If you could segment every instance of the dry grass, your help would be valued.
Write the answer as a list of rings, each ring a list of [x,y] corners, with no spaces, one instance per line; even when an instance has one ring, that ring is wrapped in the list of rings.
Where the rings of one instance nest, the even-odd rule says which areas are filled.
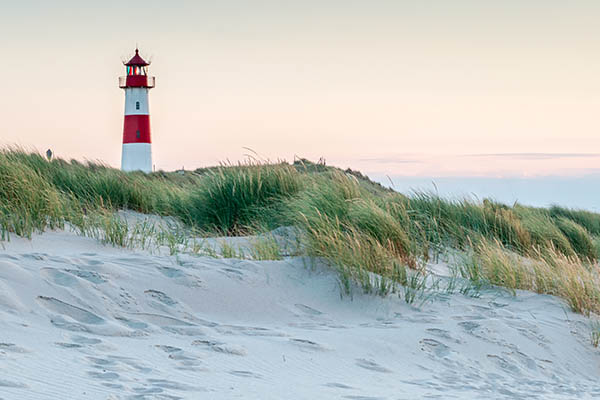
[[[526,258],[508,250],[498,242],[482,242],[476,246],[472,255],[466,263],[467,267],[463,269],[463,275],[476,283],[484,282],[513,290],[527,290],[539,293],[554,295],[565,299],[573,311],[588,315],[592,313],[600,313],[600,280],[598,264],[593,264],[575,255],[568,256],[556,250],[546,248],[538,251],[535,258]]]
[[[268,235],[263,235],[253,239],[251,242],[250,254],[253,260],[282,260],[283,258],[281,250],[276,240],[272,237]]]

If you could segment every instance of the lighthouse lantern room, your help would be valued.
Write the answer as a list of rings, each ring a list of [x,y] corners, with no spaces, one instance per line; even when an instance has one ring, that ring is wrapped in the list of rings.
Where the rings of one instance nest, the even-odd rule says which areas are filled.
[[[125,171],[139,170],[145,172],[152,172],[152,161],[148,91],[154,87],[155,78],[148,75],[148,69],[149,63],[142,58],[136,48],[134,57],[125,64],[127,75],[119,78],[119,87],[125,90],[125,110],[122,151],[121,169]]]

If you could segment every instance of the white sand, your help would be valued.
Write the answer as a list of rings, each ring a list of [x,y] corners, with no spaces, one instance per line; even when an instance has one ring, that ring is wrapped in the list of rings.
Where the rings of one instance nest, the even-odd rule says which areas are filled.
[[[386,299],[355,294],[354,299],[341,298],[335,275],[325,267],[306,268],[301,258],[261,262],[215,259],[185,255],[171,257],[106,247],[95,241],[64,232],[49,232],[29,240],[13,238],[0,253],[0,399],[352,399],[479,398],[568,399],[600,396],[600,353],[589,344],[589,320],[569,311],[565,303],[553,297],[520,292],[517,297],[490,291],[477,298],[456,294],[415,309],[393,295]]]

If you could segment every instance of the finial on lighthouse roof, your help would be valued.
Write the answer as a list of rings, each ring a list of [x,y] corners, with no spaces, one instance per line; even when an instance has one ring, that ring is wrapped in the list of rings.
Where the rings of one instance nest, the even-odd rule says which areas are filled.
[[[125,65],[128,66],[147,66],[150,64],[144,60],[139,54],[139,50],[136,45],[135,54]]]

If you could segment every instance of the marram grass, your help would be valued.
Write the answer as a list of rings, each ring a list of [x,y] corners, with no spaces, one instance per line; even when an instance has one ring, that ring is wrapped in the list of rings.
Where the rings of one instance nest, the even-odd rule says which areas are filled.
[[[85,234],[116,246],[167,247],[171,255],[183,250],[211,256],[234,256],[258,259],[280,259],[282,255],[274,241],[258,241],[250,253],[241,255],[233,248],[220,253],[188,238],[191,231],[205,235],[243,235],[267,231],[283,226],[294,226],[300,232],[303,254],[324,260],[339,271],[341,287],[348,293],[356,283],[367,292],[385,294],[396,291],[398,285],[411,288],[404,296],[413,301],[426,279],[422,264],[450,247],[473,254],[462,270],[477,285],[487,284],[552,294],[565,298],[573,309],[583,313],[600,312],[600,283],[597,277],[597,261],[600,251],[600,214],[557,207],[545,209],[517,205],[509,206],[491,201],[449,200],[430,193],[417,193],[407,196],[386,189],[354,171],[346,171],[302,160],[293,164],[252,162],[208,168],[183,174],[160,172],[149,174],[123,172],[98,163],[55,160],[49,161],[38,154],[13,148],[0,151],[0,236],[5,241],[13,234],[30,238],[34,232],[63,227],[66,222]],[[150,226],[130,226],[114,217],[114,212],[123,209],[174,217],[185,227],[179,230],[159,230]]]

